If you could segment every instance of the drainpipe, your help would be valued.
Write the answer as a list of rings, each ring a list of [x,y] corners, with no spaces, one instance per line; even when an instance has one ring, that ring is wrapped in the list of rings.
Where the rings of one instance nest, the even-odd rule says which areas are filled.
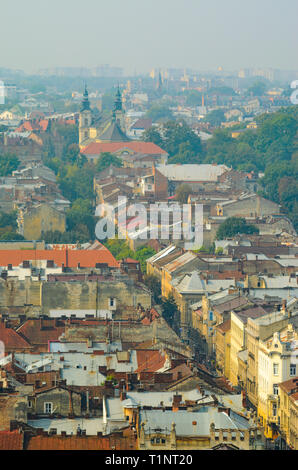
[[[89,407],[89,392],[87,389],[86,393],[86,397],[87,411],[86,417],[89,417],[90,410]]]
[[[69,416],[67,416],[71,419],[74,418],[73,404],[72,399],[72,391],[70,390],[68,390],[69,396]]]

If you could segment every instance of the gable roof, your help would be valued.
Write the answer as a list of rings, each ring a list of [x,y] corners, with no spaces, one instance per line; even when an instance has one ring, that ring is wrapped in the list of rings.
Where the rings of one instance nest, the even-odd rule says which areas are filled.
[[[167,152],[162,149],[157,145],[151,142],[133,141],[128,142],[93,142],[88,145],[81,150],[81,153],[85,155],[99,155],[103,152],[108,152],[115,153],[119,151],[131,150],[135,153],[153,155],[167,155]]]
[[[55,324],[55,319],[42,320],[40,319],[28,319],[24,324],[19,327],[17,331],[21,334],[24,339],[28,341],[33,345],[37,344],[38,345],[44,344],[47,345],[49,341],[58,341],[59,338],[65,330],[65,325],[57,326]]]
[[[136,121],[135,122],[131,127],[131,129],[135,129],[146,130],[152,127],[152,119],[149,119],[141,118]]]
[[[170,273],[175,271],[184,266],[186,266],[191,262],[196,260],[197,256],[188,250],[177,258],[165,265],[164,269]]]
[[[163,368],[165,364],[166,359],[165,355],[162,355],[159,350],[154,350],[140,349],[136,351],[137,357],[138,367],[135,372],[155,372]]]
[[[125,134],[117,123],[118,122],[112,121],[103,132],[99,137],[99,140],[103,142],[127,142],[131,140],[125,135]]]
[[[29,349],[32,347],[26,339],[22,338],[16,331],[11,328],[6,328],[6,326],[2,323],[0,323],[0,340],[4,343],[6,351],[17,349]]]

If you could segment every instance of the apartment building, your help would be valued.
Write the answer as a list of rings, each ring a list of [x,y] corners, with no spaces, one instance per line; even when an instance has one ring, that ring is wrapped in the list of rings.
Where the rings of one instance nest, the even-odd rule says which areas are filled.
[[[279,410],[279,420],[280,418],[279,428],[281,435],[285,441],[288,447],[293,450],[298,450],[298,381],[298,377],[296,377],[286,381],[279,384],[280,403]]]
[[[279,384],[297,376],[297,333],[295,325],[289,323],[287,327],[279,332],[275,332],[269,339],[259,342],[258,365],[258,414],[260,421],[264,428],[264,436],[271,439],[278,436],[280,396],[279,395]]]

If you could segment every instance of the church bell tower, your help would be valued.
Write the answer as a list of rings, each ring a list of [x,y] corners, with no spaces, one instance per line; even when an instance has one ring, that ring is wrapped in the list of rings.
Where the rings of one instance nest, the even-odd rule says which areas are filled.
[[[89,130],[91,126],[92,118],[92,117],[88,95],[87,87],[85,84],[85,91],[84,91],[82,103],[80,111],[79,120],[79,145],[81,146],[82,143],[89,138]]]
[[[114,104],[113,112],[112,116],[112,120],[116,122],[124,133],[125,131],[125,114],[123,109],[122,98],[120,90],[118,85],[118,87]]]

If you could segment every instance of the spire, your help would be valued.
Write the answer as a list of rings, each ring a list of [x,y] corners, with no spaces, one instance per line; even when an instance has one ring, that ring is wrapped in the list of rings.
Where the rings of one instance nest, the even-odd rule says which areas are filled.
[[[90,104],[89,100],[88,95],[87,85],[85,83],[85,88],[83,96],[81,111],[81,112],[85,110],[90,110]]]
[[[114,103],[114,109],[113,113],[115,113],[117,111],[122,111],[122,98],[119,86],[119,84],[118,83],[118,87],[115,100]]]

